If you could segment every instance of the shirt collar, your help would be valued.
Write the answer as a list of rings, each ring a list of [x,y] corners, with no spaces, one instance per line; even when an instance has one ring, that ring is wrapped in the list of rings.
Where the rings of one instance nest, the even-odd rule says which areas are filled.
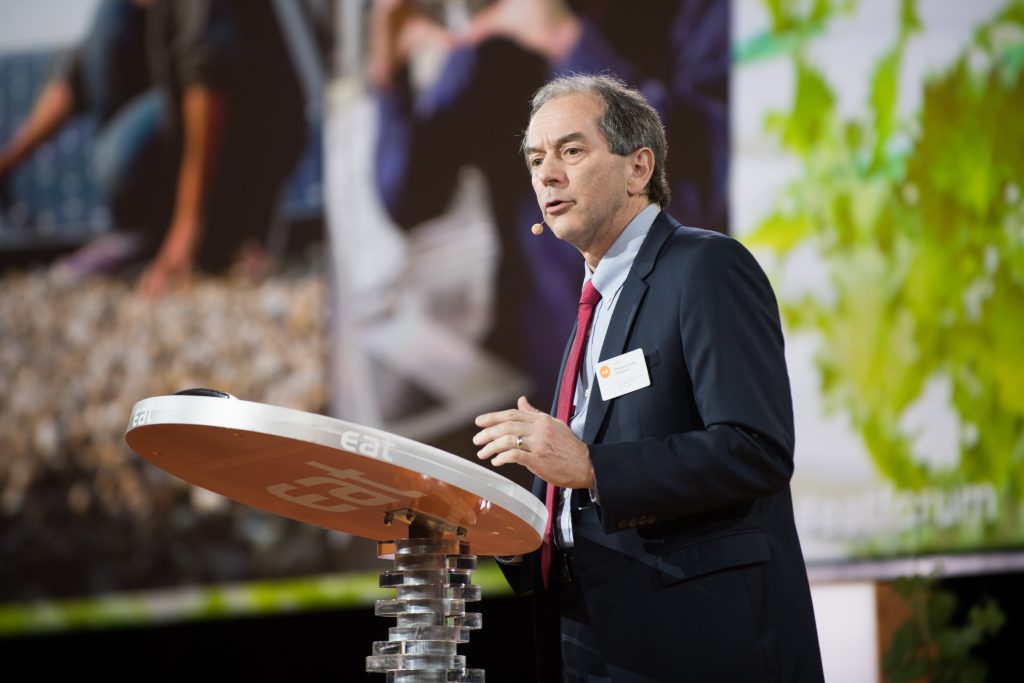
[[[610,296],[621,287],[651,226],[661,210],[659,204],[651,203],[630,222],[601,259],[593,272],[585,265],[584,286],[588,279],[603,297]]]

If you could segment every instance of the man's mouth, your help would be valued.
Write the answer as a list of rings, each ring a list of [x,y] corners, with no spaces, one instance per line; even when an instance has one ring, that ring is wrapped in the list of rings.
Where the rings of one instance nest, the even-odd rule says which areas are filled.
[[[568,210],[573,204],[573,202],[565,200],[553,200],[545,203],[544,209],[546,214],[551,215],[559,215]]]

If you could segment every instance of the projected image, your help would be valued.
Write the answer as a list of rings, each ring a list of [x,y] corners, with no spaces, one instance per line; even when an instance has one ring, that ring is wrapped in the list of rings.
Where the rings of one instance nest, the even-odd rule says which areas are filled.
[[[691,225],[727,231],[729,3],[654,1],[642,16],[615,0],[515,0],[378,3],[354,1],[96,0],[62,43],[0,48],[0,338],[0,451],[0,634],[81,625],[370,603],[378,594],[375,543],[265,513],[185,483],[140,458],[123,443],[132,406],[142,399],[205,386],[251,401],[340,418],[472,457],[472,417],[528,395],[537,406],[548,406],[576,308],[583,267],[577,252],[548,233],[535,237],[529,229],[540,217],[519,146],[532,92],[555,74],[571,71],[609,71],[642,89],[667,122],[674,216]],[[499,473],[525,483],[529,473],[509,467]],[[148,70],[153,51],[164,68]]]
[[[305,253],[303,237],[315,236],[322,213],[319,122],[307,114],[323,93],[305,91],[290,51],[303,41],[315,45],[310,25],[286,21],[269,2],[146,2],[102,0],[68,8],[79,20],[64,26],[65,41],[6,47],[20,38],[17,3],[5,4],[0,57],[0,326],[0,558],[0,604],[0,631],[17,630],[32,621],[36,603],[344,569],[354,563],[350,539],[254,511],[176,479],[145,463],[122,440],[132,406],[142,398],[211,386],[247,399],[318,412],[327,407],[326,291],[322,258]],[[47,624],[59,627],[105,607],[78,605],[77,610],[50,609]],[[214,613],[224,603],[209,595],[187,609]],[[139,602],[122,617],[145,618],[148,608]]]
[[[917,2],[798,6],[781,3],[740,3],[735,128],[739,140],[733,200],[738,235],[770,264],[786,326],[797,419],[796,513],[805,551],[811,563],[1020,548],[1024,542],[1024,397],[1017,377],[1024,358],[1024,243],[1022,239],[1024,156],[1019,109],[1024,93],[1024,18],[1019,1],[962,4]]]

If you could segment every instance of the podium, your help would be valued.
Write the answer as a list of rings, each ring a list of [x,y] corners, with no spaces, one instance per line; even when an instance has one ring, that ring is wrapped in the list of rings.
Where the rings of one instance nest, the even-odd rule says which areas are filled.
[[[466,612],[466,603],[480,600],[480,587],[471,583],[477,555],[510,555],[530,552],[540,545],[547,515],[545,505],[524,488],[489,469],[439,449],[383,431],[316,414],[247,401],[206,389],[148,398],[134,404],[124,440],[140,457],[185,481],[270,513],[378,541],[378,557],[393,561],[393,567],[380,573],[380,586],[396,589],[395,599],[377,600],[376,614],[397,618],[386,641],[374,642],[366,671],[384,673],[388,683],[483,682],[484,670],[467,668],[464,656],[457,654],[457,644],[468,641],[470,631],[481,627],[480,614]]]

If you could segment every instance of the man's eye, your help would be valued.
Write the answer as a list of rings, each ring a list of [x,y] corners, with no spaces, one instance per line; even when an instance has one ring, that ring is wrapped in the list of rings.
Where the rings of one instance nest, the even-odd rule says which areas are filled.
[[[575,156],[579,154],[581,150],[579,148],[571,147],[565,149],[563,153],[566,156]]]
[[[529,165],[532,167],[536,167],[540,166],[542,162],[542,158],[536,157],[529,159]]]

